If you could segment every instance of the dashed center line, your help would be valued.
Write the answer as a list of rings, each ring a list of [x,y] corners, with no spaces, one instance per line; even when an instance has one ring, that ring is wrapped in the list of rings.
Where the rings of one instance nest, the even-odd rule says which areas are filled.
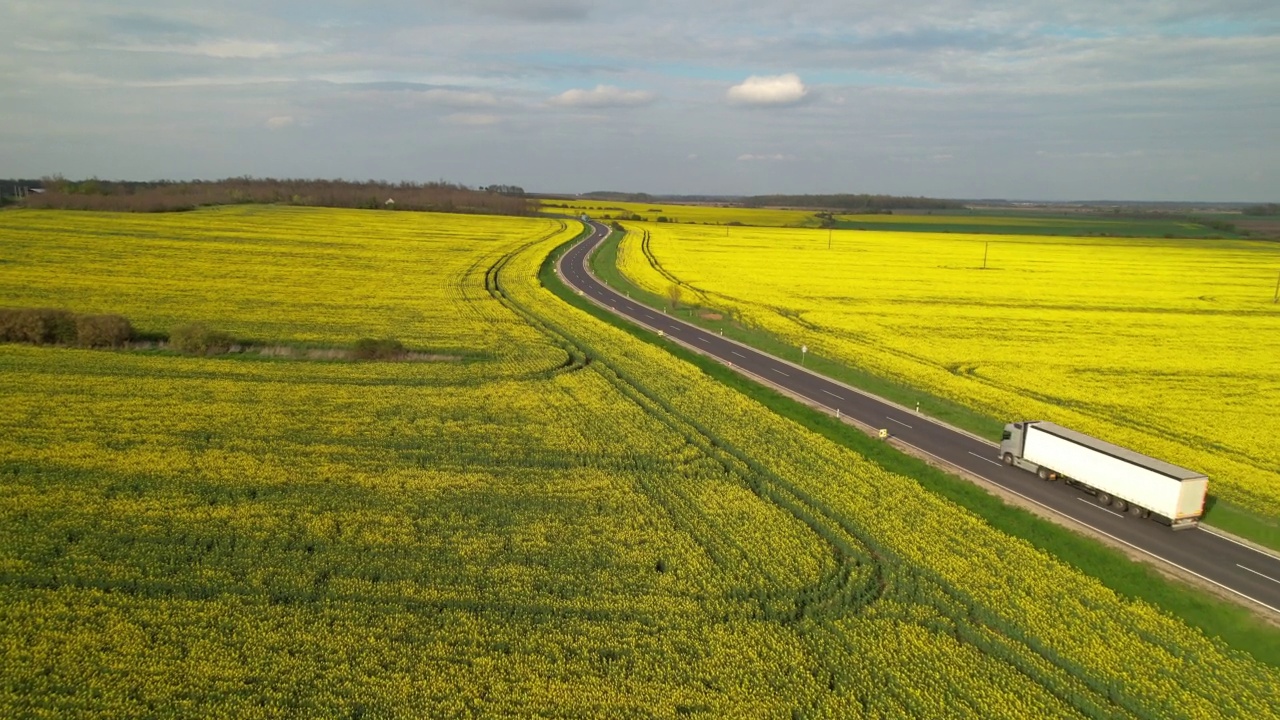
[[[898,424],[908,428],[909,429],[913,429],[913,426],[906,423],[890,416],[886,416],[887,419]]]
[[[1124,517],[1123,513],[1119,513],[1108,509],[1086,499],[1077,497],[1076,499],[1098,509],[1116,516],[1119,517]]]
[[[1260,576],[1273,582],[1280,583],[1280,579],[1277,579],[1237,563],[1237,567],[1238,567],[1254,574]]]
[[[826,390],[823,390],[824,393],[827,394],[832,397],[836,398],[840,400],[844,400],[846,399],[836,394]]]
[[[1001,463],[997,462],[986,457],[970,451],[968,454],[977,458],[995,465],[1001,465]]]
[[[790,375],[776,368],[771,368],[772,371],[788,377]]]
[[[746,358],[746,356],[736,351],[731,351],[731,354],[742,358]]]

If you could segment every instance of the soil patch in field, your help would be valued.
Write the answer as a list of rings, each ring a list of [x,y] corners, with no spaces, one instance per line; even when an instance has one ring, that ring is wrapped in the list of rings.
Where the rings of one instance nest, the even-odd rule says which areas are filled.
[[[222,355],[254,356],[264,358],[274,358],[316,361],[353,361],[410,362],[460,362],[463,358],[458,355],[422,352],[409,350],[373,357],[365,356],[355,349],[343,347],[302,347],[280,344],[256,344],[238,343],[230,345],[224,352],[209,353],[209,356]],[[173,350],[165,340],[150,340],[126,343],[122,349],[148,351],[158,350],[167,351]]]

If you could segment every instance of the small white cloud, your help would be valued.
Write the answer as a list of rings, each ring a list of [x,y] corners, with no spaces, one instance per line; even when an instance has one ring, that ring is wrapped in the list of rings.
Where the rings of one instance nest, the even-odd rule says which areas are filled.
[[[442,119],[448,124],[464,126],[477,127],[492,126],[497,124],[501,121],[498,116],[490,114],[464,113],[455,113],[446,116]]]
[[[698,158],[698,154],[695,153],[691,153],[687,155],[687,159],[690,160],[694,160]]]
[[[809,91],[797,74],[790,73],[776,76],[751,76],[741,84],[731,87],[727,93],[728,99],[735,102],[754,105],[788,105],[798,103],[808,95]]]
[[[282,129],[296,124],[296,119],[292,116],[274,116],[267,119],[265,123],[266,127],[272,130]]]
[[[777,153],[773,154],[742,154],[736,159],[743,162],[766,161],[787,161],[794,160],[795,156],[788,154]]]
[[[626,107],[643,105],[651,102],[657,97],[651,92],[640,90],[624,90],[615,86],[599,85],[595,88],[590,90],[580,89],[571,89],[550,99],[550,104],[571,107],[588,107],[592,108],[613,107]]]

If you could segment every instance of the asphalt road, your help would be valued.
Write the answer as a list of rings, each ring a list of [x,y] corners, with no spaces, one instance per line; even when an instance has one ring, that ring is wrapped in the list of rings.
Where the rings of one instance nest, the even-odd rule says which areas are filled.
[[[598,305],[735,368],[869,427],[887,429],[896,440],[951,466],[980,477],[1042,507],[1070,519],[1131,548],[1213,584],[1245,601],[1280,615],[1280,558],[1215,533],[1210,527],[1176,531],[1154,521],[1135,518],[1101,506],[1080,489],[1058,482],[1043,482],[1031,473],[1001,464],[995,444],[791,363],[673,318],[613,291],[590,273],[587,260],[591,252],[608,234],[608,227],[592,221],[593,233],[561,257],[557,270],[564,281]]]

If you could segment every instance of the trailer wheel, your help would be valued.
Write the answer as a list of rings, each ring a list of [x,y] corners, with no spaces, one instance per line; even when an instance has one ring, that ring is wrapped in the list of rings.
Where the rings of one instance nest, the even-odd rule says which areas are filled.
[[[1114,499],[1114,506],[1118,512],[1123,513],[1129,511],[1129,506],[1128,502],[1122,499]]]
[[[1040,479],[1047,481],[1051,479],[1051,471],[1047,468],[1042,466],[1037,469],[1037,474]]]
[[[1137,505],[1130,504],[1129,513],[1135,517],[1142,518],[1148,518],[1151,512]]]
[[[1005,453],[1002,458],[1005,465],[1012,466],[1014,462],[1014,456],[1010,453]]]
[[[1106,506],[1110,505],[1112,502],[1112,496],[1106,493],[1100,492],[1096,494],[1096,500],[1099,505]]]

